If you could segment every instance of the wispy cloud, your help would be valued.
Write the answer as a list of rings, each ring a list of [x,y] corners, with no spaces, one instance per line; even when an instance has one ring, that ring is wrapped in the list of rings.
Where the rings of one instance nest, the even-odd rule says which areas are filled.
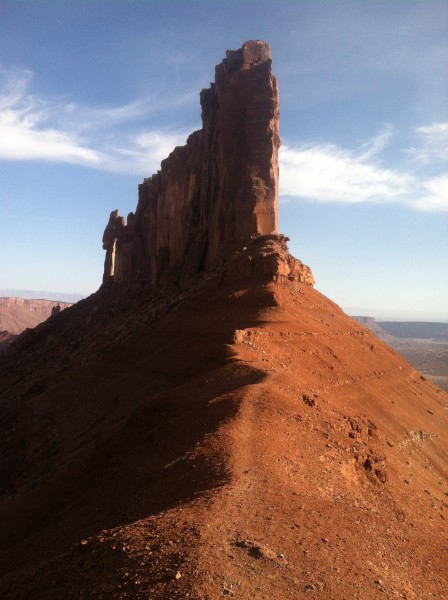
[[[123,123],[129,122],[143,118],[152,112],[153,107],[149,100],[139,99],[121,106],[96,108],[83,107],[73,103],[65,105],[59,117],[65,125],[78,128],[82,130],[87,130],[92,128],[99,129],[105,126],[109,127]]]
[[[388,127],[379,134],[370,142],[361,146],[360,151],[354,151],[332,144],[313,143],[297,146],[283,146],[280,150],[280,194],[284,199],[293,198],[322,203],[358,204],[367,202],[380,204],[397,203],[422,211],[448,211],[448,176],[442,174],[432,177],[419,177],[411,171],[384,168],[379,161],[374,160],[392,137],[392,129]]]
[[[418,139],[418,144],[407,151],[413,158],[416,161],[423,164],[429,164],[435,162],[448,162],[448,123],[442,122],[434,123],[428,126],[422,126],[415,129]]]
[[[326,145],[318,144],[310,146],[302,146],[293,148],[285,146],[280,149],[280,194],[286,196],[299,197],[320,202],[360,203],[365,202],[389,202],[400,198],[408,192],[414,182],[412,175],[397,173],[388,169],[383,169],[371,164],[366,163],[365,155],[357,155],[350,151],[335,145]]]
[[[411,205],[418,210],[427,211],[448,211],[448,174],[444,174],[439,176],[428,179],[422,182],[421,193],[413,199],[411,201]]]
[[[366,161],[371,159],[380,153],[388,144],[393,136],[394,127],[389,124],[384,127],[384,129],[371,140],[361,145],[362,154],[358,157],[360,161]]]
[[[73,132],[61,131],[46,124],[48,120],[48,106],[31,95],[26,94],[27,82],[31,76],[30,72],[8,74],[0,96],[0,159],[13,160],[49,160],[87,164],[97,164],[101,161],[98,152],[84,145],[82,140]]]
[[[58,116],[62,126],[74,128],[81,131],[109,129],[123,123],[128,124],[139,121],[152,116],[156,116],[163,112],[187,105],[197,103],[199,94],[190,92],[168,98],[155,94],[149,95],[120,106],[112,107],[85,107],[72,103],[66,104]]]
[[[28,92],[28,85],[32,75],[30,71],[8,72],[0,71],[1,86],[0,97],[0,160],[46,161],[71,163],[98,169],[142,175],[149,175],[159,168],[161,160],[167,156],[175,146],[185,143],[187,133],[183,131],[144,130],[134,134],[129,126],[132,122],[141,123],[149,115],[166,110],[168,105],[176,106],[190,102],[192,98],[190,93],[163,103],[156,96],[139,99],[121,106],[111,107],[84,107],[72,102],[65,102],[59,99],[43,100]],[[125,124],[124,130],[116,127]]]
[[[114,172],[129,174],[134,174],[138,176],[149,176],[159,169],[161,161],[167,157],[173,150],[177,146],[185,144],[188,133],[183,131],[177,132],[168,132],[146,131],[134,136],[130,136],[124,140],[122,145],[118,146],[114,145],[108,145],[105,150],[101,167],[102,169]]]

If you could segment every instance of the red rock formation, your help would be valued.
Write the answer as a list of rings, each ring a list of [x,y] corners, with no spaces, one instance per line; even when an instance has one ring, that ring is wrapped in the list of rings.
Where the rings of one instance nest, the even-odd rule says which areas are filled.
[[[104,281],[112,280],[129,289],[148,283],[154,287],[168,281],[183,284],[201,271],[214,269],[253,236],[276,234],[278,229],[278,186],[279,108],[277,82],[271,70],[271,52],[267,42],[247,41],[238,51],[227,51],[227,56],[216,68],[215,83],[200,93],[203,128],[190,135],[185,146],[176,148],[161,165],[161,170],[139,186],[139,198],[136,213],[129,215],[126,227],[117,210],[112,213],[103,238],[103,246],[107,251],[105,265]]]
[[[105,263],[104,268],[103,283],[107,282],[110,277],[114,278],[116,253],[116,243],[122,229],[125,227],[124,218],[119,216],[119,211],[117,210],[111,212],[108,224],[104,232],[102,241],[103,243],[103,247],[106,251]]]
[[[235,251],[222,268],[223,279],[227,281],[235,281],[254,278],[277,282],[283,278],[293,281],[313,286],[315,282],[310,268],[294,257],[289,253],[286,242],[289,239],[281,235],[266,235],[251,239],[241,250]]]

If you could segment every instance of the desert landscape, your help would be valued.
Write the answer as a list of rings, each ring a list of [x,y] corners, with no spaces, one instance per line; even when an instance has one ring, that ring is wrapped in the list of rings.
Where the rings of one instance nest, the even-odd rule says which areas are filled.
[[[423,374],[444,391],[448,392],[448,325],[444,323],[420,322],[408,322],[404,321],[398,322],[379,322],[370,317],[353,317],[359,322],[364,325],[378,337],[400,353],[414,368]]]
[[[73,304],[69,303],[53,301],[45,299],[27,299],[16,297],[0,297],[0,351],[5,350],[12,341],[21,333],[28,328],[32,329],[49,318],[52,314],[56,314]]]
[[[137,208],[125,219],[113,208],[102,239],[106,253],[103,282],[98,291],[17,337],[0,358],[1,577],[0,596],[6,599],[178,599],[213,600],[224,597],[266,599],[315,598],[342,599],[403,598],[417,600],[448,597],[448,395],[388,345],[314,288],[312,269],[289,253],[286,237],[278,232],[278,193],[279,103],[269,44],[253,39],[227,55],[216,68],[214,83],[201,93],[202,127],[163,161],[159,172],[140,184]]]

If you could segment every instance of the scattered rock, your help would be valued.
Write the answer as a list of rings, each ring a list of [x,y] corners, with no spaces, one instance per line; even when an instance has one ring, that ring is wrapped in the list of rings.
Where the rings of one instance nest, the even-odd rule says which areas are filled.
[[[306,393],[302,395],[303,402],[307,405],[311,407],[315,407],[316,406],[316,402],[317,396],[316,394],[311,395]]]
[[[254,558],[259,559],[267,559],[272,560],[277,559],[279,555],[264,545],[248,540],[242,540],[235,543],[235,545],[241,548],[245,548],[248,550],[248,554]]]

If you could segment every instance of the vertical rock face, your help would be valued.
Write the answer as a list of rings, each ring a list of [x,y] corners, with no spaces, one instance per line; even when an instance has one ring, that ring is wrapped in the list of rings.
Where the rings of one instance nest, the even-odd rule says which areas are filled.
[[[117,239],[121,237],[121,230],[125,227],[124,218],[119,216],[119,210],[111,211],[109,221],[104,232],[102,241],[104,250],[106,250],[105,264],[104,267],[103,283],[114,277],[115,270],[116,252]]]
[[[200,94],[203,128],[189,136],[186,146],[176,148],[161,164],[161,170],[140,185],[137,211],[128,215],[127,225],[117,211],[112,212],[103,237],[103,246],[106,250],[104,279],[132,289],[146,283],[155,287],[167,281],[183,284],[198,273],[217,267],[243,242],[253,236],[276,234],[278,227],[278,186],[279,110],[277,82],[271,70],[271,52],[267,42],[247,41],[238,51],[227,51],[226,58],[215,69],[215,82]]]

